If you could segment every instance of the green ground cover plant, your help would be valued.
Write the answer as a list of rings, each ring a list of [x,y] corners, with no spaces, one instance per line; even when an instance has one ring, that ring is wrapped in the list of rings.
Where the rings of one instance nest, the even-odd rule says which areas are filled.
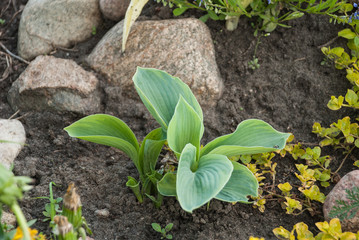
[[[310,231],[305,223],[301,222],[294,225],[292,231],[289,231],[282,227],[277,228],[273,230],[273,234],[274,233],[278,239],[286,239],[290,240],[294,239],[303,240],[357,240],[359,237],[359,233],[346,232],[342,232],[341,224],[338,218],[333,218],[329,223],[325,221],[316,223],[316,227],[321,231],[316,235],[315,235]]]
[[[140,182],[130,176],[127,185],[131,187],[140,202],[143,200],[142,196],[147,196],[158,205],[162,200],[162,196],[175,196],[184,210],[190,212],[208,202],[213,198],[229,202],[249,202],[247,196],[258,196],[258,183],[255,177],[249,169],[238,162],[229,160],[230,157],[243,154],[253,154],[274,151],[284,148],[286,141],[290,134],[279,132],[263,121],[255,119],[243,121],[232,134],[219,137],[211,141],[202,148],[200,141],[204,132],[203,117],[202,109],[188,86],[179,79],[157,69],[138,68],[133,78],[135,87],[142,101],[151,114],[161,127],[152,131],[146,136],[141,145],[137,141],[135,135],[123,121],[111,115],[97,114],[86,117],[65,128],[70,136],[85,140],[118,148],[127,154],[134,163],[139,173]],[[165,172],[163,176],[156,168],[156,163],[160,152],[165,143],[174,152],[178,163],[174,171]]]
[[[250,18],[257,18],[257,23],[253,25],[255,29],[254,35],[257,36],[259,32],[264,31],[268,33],[273,31],[279,26],[287,28],[291,27],[284,22],[302,17],[304,13],[328,15],[334,18],[340,18],[334,14],[342,8],[346,1],[329,0],[317,2],[313,0],[232,0],[228,1],[218,0],[156,0],[157,2],[170,7],[174,7],[173,14],[179,16],[189,9],[198,9],[208,13],[199,19],[205,22],[210,18],[214,20],[226,20],[226,29],[232,31],[236,29],[238,25],[239,17],[243,15]],[[139,16],[143,8],[149,0],[131,0],[130,4],[125,15],[123,37],[122,38],[122,51],[125,51],[127,39],[132,25]],[[259,67],[255,57],[251,66],[255,69]]]

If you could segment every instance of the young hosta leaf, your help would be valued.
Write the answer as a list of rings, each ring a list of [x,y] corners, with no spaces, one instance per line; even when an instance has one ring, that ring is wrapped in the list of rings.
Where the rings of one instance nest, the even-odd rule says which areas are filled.
[[[157,163],[158,157],[165,142],[165,140],[161,140],[163,136],[161,128],[157,128],[149,133],[142,142],[139,153],[139,163],[143,172],[144,175],[149,174],[153,171],[154,171],[156,163]]]
[[[165,72],[156,69],[142,68],[138,67],[133,79],[137,91],[144,104],[152,115],[165,131],[166,131],[171,120],[180,97],[181,95],[187,103],[194,109],[202,121],[203,119],[203,114],[200,106],[190,88],[178,78],[172,76]]]
[[[204,156],[196,163],[196,148],[191,144],[187,144],[183,150],[180,157],[176,181],[177,185],[176,189],[178,200],[181,206],[185,211],[190,212],[206,203],[218,194],[223,188],[230,178],[233,168],[231,161],[226,157],[222,155],[212,154]]]
[[[126,186],[130,188],[131,188],[131,189],[134,193],[140,203],[144,202],[143,201],[143,198],[141,192],[139,182],[137,182],[137,180],[130,176],[128,176],[128,181],[126,182]]]
[[[121,150],[127,154],[134,162],[137,168],[139,167],[138,160],[138,155],[139,145],[135,136],[131,129],[121,120],[115,117],[109,115],[103,114],[94,114],[81,119],[67,127],[63,129],[67,131],[70,136],[96,143],[117,148]]]
[[[176,174],[172,173],[173,172],[169,172],[165,174],[165,175],[157,184],[157,188],[160,194],[161,194],[164,196],[176,196]]]
[[[203,122],[195,111],[181,96],[176,107],[173,117],[169,124],[167,134],[167,139],[169,147],[176,153],[179,154],[181,153],[186,144],[190,143],[196,147],[197,153],[199,153],[200,141],[203,134],[204,129]]]
[[[127,9],[124,21],[123,35],[122,38],[122,52],[126,51],[125,50],[127,39],[129,35],[130,31],[131,28],[133,24],[139,16],[143,8],[148,1],[149,0],[131,0],[129,7]]]
[[[258,187],[259,187],[257,179],[249,169],[243,165],[236,162],[232,162],[233,166],[233,171],[231,176],[229,180],[222,190],[217,194],[215,198],[222,201],[233,202],[237,202],[248,203],[248,196],[258,197]]]
[[[290,134],[286,133],[279,132],[274,129],[267,123],[261,120],[253,119],[249,119],[251,120],[246,120],[240,123],[237,128],[236,131],[231,134],[220,137],[215,139],[206,145],[201,151],[201,156],[208,154],[222,154],[228,157],[234,156],[236,155],[253,154],[275,151],[283,149]]]

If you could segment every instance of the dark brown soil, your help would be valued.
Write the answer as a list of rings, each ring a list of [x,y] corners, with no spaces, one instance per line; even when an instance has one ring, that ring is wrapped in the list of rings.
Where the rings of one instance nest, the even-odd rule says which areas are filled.
[[[43,209],[46,201],[34,198],[49,195],[48,185],[52,181],[58,185],[54,189],[55,198],[63,195],[69,182],[74,181],[79,189],[83,205],[83,212],[94,233],[94,239],[159,239],[160,235],[151,228],[151,223],[156,222],[162,225],[172,222],[175,226],[171,232],[175,239],[235,239],[246,240],[253,236],[276,239],[271,230],[282,225],[289,230],[297,222],[304,221],[312,231],[316,231],[314,223],[323,220],[322,214],[310,215],[307,211],[298,216],[287,215],[277,201],[268,201],[265,212],[261,213],[250,205],[238,204],[234,205],[217,201],[211,201],[208,211],[204,206],[191,214],[184,212],[174,198],[165,198],[161,209],[156,209],[148,198],[140,205],[125,184],[128,175],[137,176],[135,167],[127,157],[118,150],[70,138],[63,128],[82,117],[71,113],[21,112],[17,115],[27,131],[27,145],[16,159],[14,171],[16,175],[26,175],[34,178],[34,187],[22,202],[22,207],[28,219],[39,219],[35,227],[48,234],[48,224],[41,222]],[[211,31],[216,51],[216,58],[225,86],[224,93],[216,108],[205,111],[205,129],[204,144],[218,136],[232,132],[241,121],[250,118],[257,118],[265,120],[281,131],[292,132],[298,141],[317,144],[319,139],[310,131],[314,122],[319,122],[325,126],[347,115],[354,116],[349,110],[332,111],[325,107],[331,95],[343,95],[350,86],[343,71],[337,70],[332,66],[324,66],[320,64],[324,57],[319,47],[336,37],[342,26],[330,24],[327,16],[307,15],[300,19],[290,22],[291,29],[278,28],[268,37],[263,37],[256,54],[259,59],[260,68],[252,71],[247,63],[253,58],[256,41],[250,23],[256,19],[241,18],[238,29],[231,33],[224,29],[224,22],[208,20],[207,25]],[[8,69],[5,54],[0,54],[0,78],[4,71],[10,71],[8,76],[0,82],[0,118],[8,118],[14,114],[7,102],[7,93],[11,85],[27,65],[13,58]],[[6,24],[0,26],[0,41],[12,52],[16,54],[17,35],[20,13],[13,18],[16,11],[11,3],[6,10],[9,1],[4,0],[0,2],[1,18],[6,20]],[[76,52],[56,51],[55,56],[74,59],[81,64],[83,57],[87,55],[101,37],[114,23],[105,21],[94,37],[87,42],[75,46]],[[277,158],[277,184],[286,181],[299,185],[294,175],[296,161],[288,158]],[[156,125],[153,120],[126,117],[119,115],[133,130],[140,141]],[[172,14],[168,9],[154,3],[149,3],[140,19],[159,19],[172,18]],[[337,167],[343,158],[341,152],[325,148],[325,152],[333,157],[332,166]],[[352,161],[348,160],[340,172],[341,176],[353,169]],[[107,218],[96,215],[94,211],[108,208],[110,214]],[[201,16],[199,12],[188,12],[182,17]],[[331,46],[345,46],[345,41],[338,39]],[[17,0],[17,8],[27,0]],[[321,213],[321,205],[317,204],[317,210]],[[322,190],[327,194],[331,187]],[[353,156],[358,156],[358,152],[354,152]]]

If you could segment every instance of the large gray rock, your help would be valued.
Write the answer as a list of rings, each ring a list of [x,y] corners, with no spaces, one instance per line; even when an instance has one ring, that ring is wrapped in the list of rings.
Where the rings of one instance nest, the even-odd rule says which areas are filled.
[[[26,140],[26,136],[24,128],[20,121],[14,120],[0,119],[0,163],[8,169],[9,169],[12,164],[24,145]],[[5,140],[7,142],[1,142]]]
[[[126,50],[124,54],[121,53],[121,46],[123,27],[123,20],[114,26],[103,38],[89,55],[87,60],[92,68],[106,76],[110,85],[106,90],[107,94],[114,92],[116,96],[107,95],[110,99],[115,98],[119,98],[118,93],[124,97],[121,100],[129,102],[132,98],[136,100],[130,105],[135,106],[139,99],[133,85],[132,78],[136,70],[137,66],[155,68],[165,71],[179,78],[189,85],[202,106],[215,106],[222,93],[223,85],[215,59],[215,54],[214,47],[209,30],[205,24],[199,20],[195,19],[181,19],[177,20],[149,21],[136,22],[133,26],[127,42]],[[131,106],[121,108],[125,111],[130,111]]]
[[[98,80],[94,74],[83,69],[72,60],[61,59],[50,56],[38,56],[35,60],[31,62],[27,68],[13,84],[9,91],[8,100],[14,110],[20,109],[25,111],[32,110],[39,110],[71,111],[86,114],[101,112],[101,97]]]
[[[339,181],[328,195],[324,203],[323,210],[325,220],[329,222],[330,219],[329,214],[333,207],[337,205],[338,200],[348,201],[347,196],[346,190],[351,190],[355,187],[359,187],[359,170],[355,170],[347,174]],[[356,214],[352,219],[348,219],[341,222],[342,227],[343,231],[348,231],[355,232],[359,231],[359,210]]]
[[[118,21],[122,19],[125,15],[128,7],[130,3],[130,0],[100,0],[99,2],[101,13],[102,11],[103,16],[109,19],[114,21]]]
[[[101,15],[98,0],[29,0],[24,9],[21,18],[19,27],[18,50],[20,56],[26,59],[32,59],[39,55],[50,53],[54,47],[69,47],[74,44],[88,39],[91,35],[93,27],[97,27],[101,21]]]

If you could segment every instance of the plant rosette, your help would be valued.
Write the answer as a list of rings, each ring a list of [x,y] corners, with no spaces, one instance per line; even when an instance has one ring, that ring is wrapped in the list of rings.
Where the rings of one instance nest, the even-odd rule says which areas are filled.
[[[204,133],[203,114],[200,106],[189,87],[178,78],[172,76],[165,72],[155,69],[138,68],[133,78],[135,87],[144,104],[161,127],[150,132],[145,138],[140,145],[131,129],[121,120],[113,116],[102,114],[91,115],[80,120],[65,128],[70,136],[85,140],[118,148],[127,154],[133,161],[140,175],[140,183],[130,176],[127,183],[134,191],[140,202],[143,195],[150,197],[158,207],[162,200],[162,196],[176,196],[183,210],[191,212],[213,199],[217,199],[228,202],[237,202],[248,203],[248,196],[258,197],[258,183],[252,172],[246,166],[228,159],[233,156],[277,151],[283,149],[290,134],[276,131],[267,123],[261,120],[253,119],[242,121],[233,133],[216,138],[201,148],[201,139]],[[168,172],[163,176],[155,169],[158,157],[165,141],[178,158],[178,166],[174,171]]]

